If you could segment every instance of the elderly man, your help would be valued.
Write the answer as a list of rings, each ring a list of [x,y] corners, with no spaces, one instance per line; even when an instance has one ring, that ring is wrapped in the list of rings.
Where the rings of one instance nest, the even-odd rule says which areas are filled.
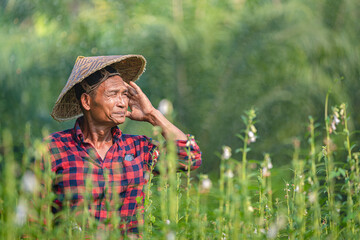
[[[51,115],[55,120],[62,121],[77,117],[74,128],[51,134],[48,138],[48,144],[51,162],[51,170],[57,174],[53,186],[56,196],[54,212],[60,212],[68,198],[71,209],[76,209],[83,204],[87,178],[92,180],[91,189],[92,197],[89,204],[89,211],[100,223],[109,218],[114,212],[108,208],[120,203],[120,207],[115,212],[126,224],[126,228],[132,232],[137,232],[137,221],[138,197],[144,197],[143,186],[148,181],[144,177],[145,172],[150,170],[151,163],[155,163],[159,152],[149,137],[123,134],[117,126],[125,122],[126,118],[133,120],[149,122],[154,126],[161,127],[162,133],[166,140],[175,140],[178,150],[179,166],[185,168],[189,163],[193,170],[201,165],[201,153],[198,146],[190,135],[186,135],[163,116],[158,110],[154,108],[149,100],[139,87],[134,83],[144,71],[146,62],[142,55],[126,55],[120,56],[78,57],[71,74],[55,105]],[[114,203],[113,199],[118,199],[118,203]],[[190,153],[186,150],[190,149]]]

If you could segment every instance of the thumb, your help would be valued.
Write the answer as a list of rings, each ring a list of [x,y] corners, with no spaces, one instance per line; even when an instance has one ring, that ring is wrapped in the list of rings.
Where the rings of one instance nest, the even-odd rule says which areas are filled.
[[[125,115],[125,117],[127,117],[131,119],[132,112],[128,111],[127,111]]]

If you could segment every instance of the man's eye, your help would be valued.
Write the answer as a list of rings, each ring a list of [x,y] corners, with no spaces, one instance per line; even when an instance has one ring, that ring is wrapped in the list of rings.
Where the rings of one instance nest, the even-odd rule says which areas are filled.
[[[109,92],[106,94],[108,97],[112,97],[116,96],[116,93],[115,92]]]

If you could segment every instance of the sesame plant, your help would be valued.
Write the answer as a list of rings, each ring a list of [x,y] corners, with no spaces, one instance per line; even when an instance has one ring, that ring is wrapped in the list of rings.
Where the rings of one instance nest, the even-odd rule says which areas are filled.
[[[349,128],[349,115],[345,104],[333,106],[329,112],[327,94],[324,124],[318,123],[310,116],[305,138],[294,138],[292,145],[294,150],[287,169],[292,177],[284,180],[281,186],[273,186],[273,176],[276,172],[276,161],[271,158],[271,150],[264,154],[263,160],[252,160],[251,148],[262,134],[256,130],[256,112],[253,108],[243,114],[243,131],[237,135],[241,141],[238,149],[234,151],[228,146],[222,146],[222,153],[218,155],[220,163],[218,177],[209,176],[198,172],[190,172],[190,165],[182,172],[176,172],[176,146],[167,142],[166,147],[160,147],[161,153],[157,163],[150,166],[151,171],[146,173],[147,183],[144,187],[145,198],[137,201],[142,207],[136,216],[144,221],[139,221],[139,234],[144,239],[319,239],[358,239],[360,235],[360,213],[359,198],[360,186],[359,147],[352,143],[353,133]],[[123,220],[114,215],[99,227],[99,223],[91,217],[86,204],[91,200],[91,181],[87,181],[83,207],[76,210],[72,209],[66,204],[61,214],[53,215],[51,209],[55,195],[52,191],[51,184],[56,178],[48,163],[40,161],[47,155],[46,148],[40,139],[30,139],[30,126],[27,126],[24,136],[23,149],[20,153],[14,149],[11,131],[3,128],[0,143],[1,148],[0,163],[1,180],[0,191],[0,239],[133,239],[139,237],[115,226],[124,226]],[[159,129],[154,129],[155,135],[161,146],[165,145],[158,136]],[[65,196],[65,204],[70,202],[71,196]],[[44,136],[49,134],[44,130]],[[120,201],[115,207],[120,207]]]

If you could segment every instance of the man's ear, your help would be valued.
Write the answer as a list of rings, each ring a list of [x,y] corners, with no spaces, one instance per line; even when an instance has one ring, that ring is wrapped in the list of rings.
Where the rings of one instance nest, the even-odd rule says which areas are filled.
[[[81,96],[80,100],[82,105],[84,109],[84,110],[89,111],[90,109],[90,104],[91,98],[89,94],[85,93],[84,92]]]

